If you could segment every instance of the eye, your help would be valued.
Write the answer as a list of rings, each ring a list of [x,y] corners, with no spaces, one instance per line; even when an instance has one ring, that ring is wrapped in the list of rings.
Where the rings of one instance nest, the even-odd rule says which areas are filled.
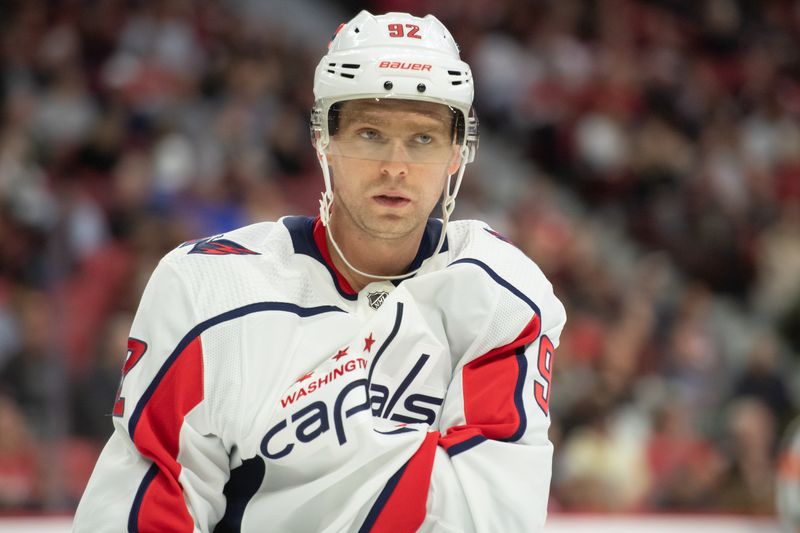
[[[427,134],[419,134],[414,137],[414,139],[417,143],[422,144],[429,144],[433,141],[433,137]]]
[[[365,129],[358,132],[358,136],[366,140],[379,140],[380,136],[379,132],[373,129]]]

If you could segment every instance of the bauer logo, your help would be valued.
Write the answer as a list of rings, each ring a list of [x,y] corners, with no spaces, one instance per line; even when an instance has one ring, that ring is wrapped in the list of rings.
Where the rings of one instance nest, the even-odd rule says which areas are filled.
[[[384,69],[405,70],[422,71],[426,71],[430,72],[433,66],[429,64],[417,63],[404,62],[390,61],[381,61],[378,66],[379,68]]]

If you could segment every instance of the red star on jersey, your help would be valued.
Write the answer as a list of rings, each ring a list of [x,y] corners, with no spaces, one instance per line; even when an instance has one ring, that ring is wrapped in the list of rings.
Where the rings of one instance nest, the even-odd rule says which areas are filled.
[[[375,341],[372,337],[372,332],[368,337],[364,339],[365,341],[364,351],[370,352],[372,346]]]
[[[348,349],[347,347],[344,348],[339,350],[333,357],[333,359],[337,361],[343,357],[347,355]]]
[[[298,383],[310,378],[313,374],[313,371],[311,371],[301,376],[297,379],[296,383]]]

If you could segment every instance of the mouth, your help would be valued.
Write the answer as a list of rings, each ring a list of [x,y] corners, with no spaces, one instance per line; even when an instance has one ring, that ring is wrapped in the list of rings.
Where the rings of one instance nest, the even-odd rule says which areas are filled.
[[[386,207],[391,207],[395,208],[402,207],[410,203],[412,201],[406,197],[398,195],[388,194],[382,194],[380,195],[373,196],[373,199],[379,204]]]

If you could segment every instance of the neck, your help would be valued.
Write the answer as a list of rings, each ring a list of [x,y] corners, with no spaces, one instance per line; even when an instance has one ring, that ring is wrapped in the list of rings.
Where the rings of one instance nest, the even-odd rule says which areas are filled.
[[[330,229],[341,251],[352,265],[363,272],[380,276],[391,276],[400,275],[406,272],[413,261],[418,251],[424,230],[424,226],[407,236],[399,238],[383,238],[369,235],[361,231],[340,231],[332,216]],[[330,241],[330,236],[326,231],[326,240],[334,266],[345,278],[354,290],[359,291],[376,279],[364,276],[352,270],[337,252]]]

